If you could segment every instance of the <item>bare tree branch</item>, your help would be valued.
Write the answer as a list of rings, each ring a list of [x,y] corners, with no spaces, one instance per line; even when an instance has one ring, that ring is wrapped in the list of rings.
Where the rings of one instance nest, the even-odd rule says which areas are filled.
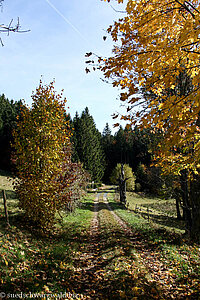
[[[0,27],[0,33],[7,33],[8,37],[10,33],[10,32],[25,33],[31,31],[29,30],[23,30],[19,29],[21,28],[19,20],[19,16],[17,22],[14,26],[12,26],[13,20],[13,18],[10,22],[9,25],[1,24]],[[0,38],[0,42],[2,46],[4,46],[1,36]],[[2,7],[2,4],[4,0],[0,0],[0,7]]]
[[[122,13],[126,14],[126,11],[116,10],[110,3],[110,6],[114,11],[118,13]]]

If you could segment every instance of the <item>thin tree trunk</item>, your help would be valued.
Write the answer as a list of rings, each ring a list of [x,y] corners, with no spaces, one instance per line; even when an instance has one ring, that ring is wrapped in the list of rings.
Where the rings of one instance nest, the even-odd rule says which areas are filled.
[[[188,179],[188,172],[186,169],[182,171],[181,178],[181,187],[183,203],[183,213],[186,224],[186,232],[190,234],[191,235],[192,222],[191,207],[189,200],[189,196]]]
[[[126,181],[124,171],[124,166],[125,165],[121,164],[121,174],[119,180],[120,196],[120,202],[125,205],[126,205]]]
[[[180,210],[180,199],[176,198],[176,205],[177,219],[179,220],[183,219],[182,218]]]
[[[5,190],[2,190],[3,199],[4,207],[5,216],[6,220],[7,226],[10,226],[9,222],[9,218],[7,208],[6,195]]]
[[[176,201],[176,209],[177,219],[180,220],[184,219],[182,215],[181,214],[181,208],[180,210],[181,204],[181,197],[180,190],[177,188],[175,188],[174,191],[174,197]]]
[[[194,175],[194,177],[191,183],[191,194],[192,212],[192,220],[191,235],[191,239],[196,242],[200,242],[200,176],[198,176]]]

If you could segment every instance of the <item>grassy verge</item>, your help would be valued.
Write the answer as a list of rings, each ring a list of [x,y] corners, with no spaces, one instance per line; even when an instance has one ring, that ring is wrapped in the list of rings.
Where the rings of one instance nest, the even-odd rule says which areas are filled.
[[[146,196],[142,194],[137,194],[133,192],[127,192],[127,201],[128,211],[136,213],[137,211],[137,215],[142,217],[147,220],[148,219],[153,223],[159,227],[167,229],[173,232],[181,233],[183,234],[185,230],[185,225],[183,221],[177,220],[176,215],[176,209],[175,200],[173,199],[164,200],[159,198],[154,197]],[[118,204],[120,197],[115,194],[109,192],[109,198]]]
[[[136,207],[139,207],[139,212],[141,208],[141,210],[140,214],[145,218],[150,218],[152,222],[158,225],[173,231],[184,233],[184,229],[185,225],[183,221],[177,220],[176,215],[176,209],[175,200],[173,199],[168,199],[166,200],[154,197],[148,197],[141,194],[141,195],[134,193],[127,193],[127,199],[129,210],[134,211],[136,210]]]
[[[16,201],[13,199],[8,199],[8,208],[10,215],[14,214],[11,220],[11,227],[6,229],[4,223],[4,215],[0,219],[0,290],[6,293],[15,293],[19,292],[28,293],[32,292],[47,293],[72,292],[72,287],[68,285],[68,279],[73,276],[73,257],[87,241],[87,231],[93,215],[92,209],[93,195],[89,195],[82,201],[81,206],[72,214],[64,217],[62,223],[58,225],[56,232],[47,238],[39,236],[35,232],[30,232],[22,222],[21,216],[16,207]]]

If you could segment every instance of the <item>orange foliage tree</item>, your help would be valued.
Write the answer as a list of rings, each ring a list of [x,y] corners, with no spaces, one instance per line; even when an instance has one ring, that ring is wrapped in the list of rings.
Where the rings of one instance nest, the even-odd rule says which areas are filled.
[[[41,228],[46,229],[51,227],[55,222],[56,212],[66,207],[71,198],[73,192],[71,188],[78,179],[82,186],[83,178],[80,166],[71,163],[71,149],[70,138],[71,134],[66,117],[65,107],[66,99],[62,100],[62,94],[56,94],[53,82],[44,87],[41,81],[39,86],[36,90],[36,93],[32,95],[32,105],[31,109],[26,108],[22,111],[18,126],[14,133],[14,139],[15,157],[18,181],[16,187],[16,189],[19,195],[20,207],[24,209],[27,217],[38,224]]]
[[[133,125],[138,122],[147,127],[155,128],[163,133],[164,141],[158,147],[157,158],[159,163],[165,171],[180,174],[181,170],[188,169],[197,172],[200,167],[200,108],[199,63],[200,53],[199,48],[200,38],[200,5],[198,0],[188,1],[170,0],[141,0],[137,1],[127,0],[126,15],[107,29],[114,42],[113,55],[105,59],[99,56],[98,64],[105,77],[112,80],[113,86],[122,88],[121,99],[127,106],[127,114],[120,116]],[[177,88],[177,79],[184,73],[192,80],[192,89],[186,93]],[[143,92],[144,88],[146,92],[146,97]],[[119,3],[124,1],[118,0]]]

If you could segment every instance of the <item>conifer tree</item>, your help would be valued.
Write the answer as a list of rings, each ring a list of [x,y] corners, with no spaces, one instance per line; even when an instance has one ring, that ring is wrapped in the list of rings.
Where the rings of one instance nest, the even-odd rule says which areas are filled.
[[[109,179],[111,172],[115,165],[115,161],[113,159],[115,153],[114,148],[114,143],[113,145],[114,139],[114,138],[112,134],[111,135],[111,130],[108,123],[106,123],[106,125],[102,133],[102,136],[101,141],[103,149],[105,156],[105,170],[104,174],[103,181],[107,183],[110,181]]]
[[[1,144],[0,151],[0,168],[4,169],[5,170],[10,170],[11,166],[11,150],[12,132],[15,127],[16,127],[17,121],[17,116],[19,113],[20,107],[22,106],[22,102],[18,101],[14,102],[13,100],[9,101],[10,100],[6,98],[4,94],[0,96],[0,146]]]
[[[102,178],[104,173],[104,157],[102,148],[100,140],[101,136],[99,132],[96,127],[93,117],[89,113],[87,106],[82,113],[80,118],[77,113],[73,121],[76,139],[76,145],[74,145],[76,153],[76,158],[78,158],[83,165],[83,166],[90,174],[92,178],[95,182],[99,182]]]

